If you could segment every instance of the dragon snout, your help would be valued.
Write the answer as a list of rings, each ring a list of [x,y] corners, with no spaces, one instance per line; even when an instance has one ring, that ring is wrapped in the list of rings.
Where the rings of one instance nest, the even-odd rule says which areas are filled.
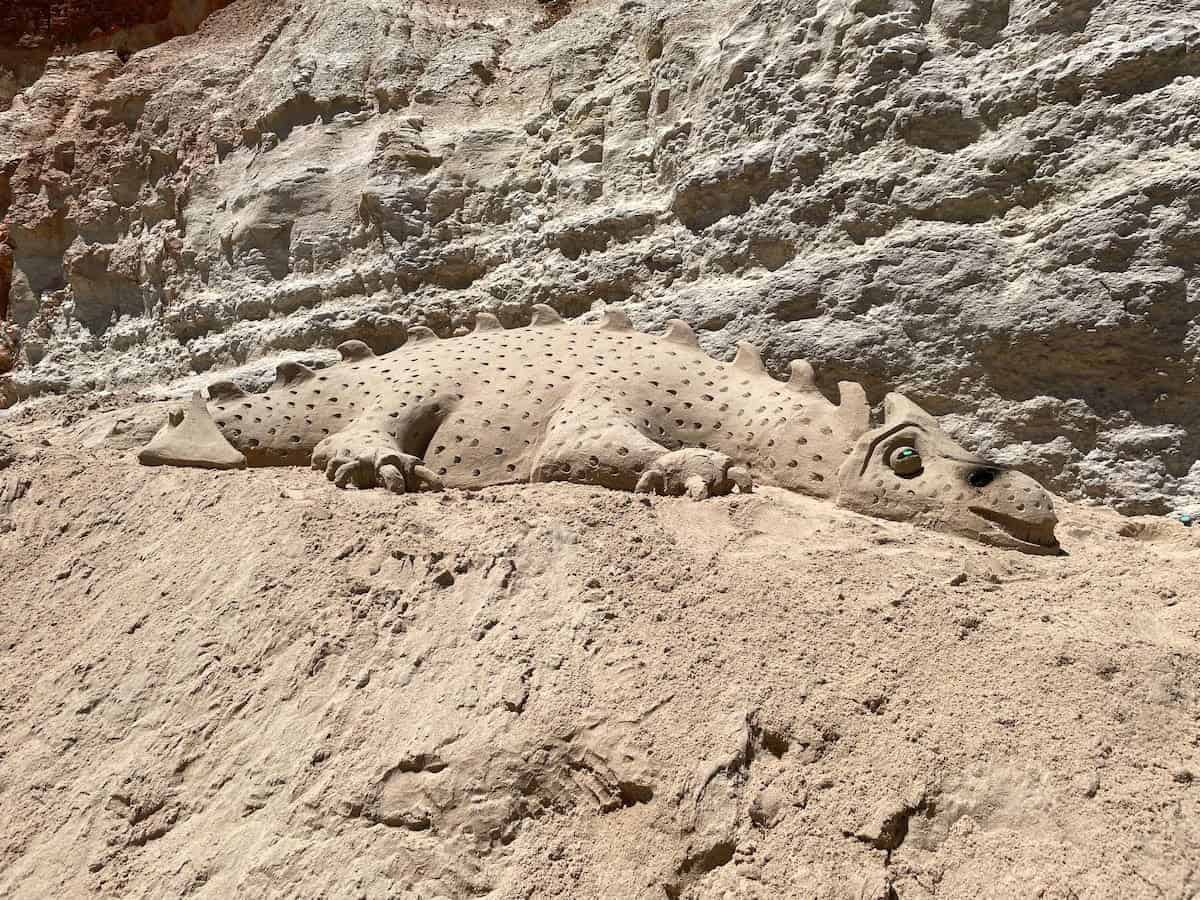
[[[1054,533],[1057,521],[1051,496],[1037,481],[1017,471],[979,463],[966,469],[963,476],[969,493],[968,508],[971,513],[987,522],[995,536],[1003,535],[1021,544],[1043,549],[1058,549],[1058,543]]]

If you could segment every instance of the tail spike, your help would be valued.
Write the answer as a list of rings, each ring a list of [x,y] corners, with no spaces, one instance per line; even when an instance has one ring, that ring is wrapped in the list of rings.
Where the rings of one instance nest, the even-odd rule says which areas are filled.
[[[246,466],[246,457],[227,441],[214,421],[200,392],[195,390],[187,410],[176,410],[169,414],[167,422],[137,456],[143,465],[168,465],[223,469],[240,468]]]
[[[306,381],[315,377],[315,372],[308,367],[298,362],[290,361],[277,364],[275,381],[272,387],[277,388],[288,386]]]
[[[549,306],[544,304],[535,304],[532,308],[532,314],[531,327],[544,327],[562,324],[563,320],[555,310]]]
[[[232,381],[228,380],[221,380],[207,385],[207,391],[209,399],[214,401],[231,400],[247,396],[246,392],[242,388]]]
[[[361,341],[355,340],[348,340],[338,345],[337,349],[343,361],[355,361],[375,357],[374,353],[368,345]]]
[[[632,323],[629,317],[623,310],[611,307],[604,308],[598,327],[603,330],[622,331],[629,331],[633,329]]]
[[[408,344],[418,344],[437,340],[438,338],[435,332],[431,329],[425,326],[415,326],[408,329]]]
[[[817,390],[814,370],[811,364],[803,359],[795,359],[790,364],[790,375],[788,383],[791,388],[800,392],[811,392]]]
[[[499,330],[503,329],[501,322],[494,314],[487,312],[480,312],[476,314],[474,332],[478,333]]]
[[[673,319],[668,322],[668,329],[662,337],[662,340],[690,347],[699,348],[699,341],[697,335],[687,323],[680,319]]]
[[[732,364],[736,368],[755,373],[765,373],[766,370],[759,352],[753,345],[748,342],[741,341],[737,343],[737,352]]]

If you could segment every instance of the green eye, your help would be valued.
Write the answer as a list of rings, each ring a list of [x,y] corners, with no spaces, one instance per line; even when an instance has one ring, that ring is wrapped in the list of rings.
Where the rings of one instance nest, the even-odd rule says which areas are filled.
[[[896,474],[905,477],[917,475],[922,471],[923,465],[920,454],[913,447],[901,447],[893,453],[890,460],[890,466]]]

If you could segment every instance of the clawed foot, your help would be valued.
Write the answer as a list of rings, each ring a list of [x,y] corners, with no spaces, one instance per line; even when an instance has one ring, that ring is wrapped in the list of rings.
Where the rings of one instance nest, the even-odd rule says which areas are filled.
[[[325,471],[327,478],[340,488],[356,487],[361,489],[382,487],[394,493],[400,494],[422,490],[442,490],[442,481],[416,457],[385,446],[381,447],[366,440],[347,440],[336,434],[318,444],[312,455],[312,468]]]
[[[735,487],[742,493],[750,493],[753,488],[752,480],[746,468],[733,465],[730,457],[714,451],[695,449],[685,449],[664,454],[649,466],[638,481],[635,491],[641,493],[654,493],[672,496],[687,495],[695,501],[731,493]]]

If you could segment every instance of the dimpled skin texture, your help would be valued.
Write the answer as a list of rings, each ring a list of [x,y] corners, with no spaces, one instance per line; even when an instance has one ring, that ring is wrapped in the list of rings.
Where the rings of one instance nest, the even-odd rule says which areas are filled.
[[[318,373],[291,361],[279,365],[275,385],[264,394],[248,395],[228,380],[209,385],[212,409],[196,393],[190,412],[164,426],[138,457],[147,465],[258,466],[311,464],[342,489],[382,487],[397,493],[445,487],[478,488],[513,482],[561,481],[700,498],[769,485],[824,498],[876,517],[900,519],[1027,552],[1058,552],[1052,499],[1041,485],[1014,469],[977,458],[945,434],[934,418],[902,394],[886,396],[884,423],[871,431],[865,392],[853,382],[840,382],[840,404],[834,405],[817,390],[809,363],[795,360],[787,384],[770,377],[754,347],[741,343],[732,363],[705,356],[692,329],[681,320],[672,320],[662,336],[636,333],[623,313],[606,309],[598,326],[566,325],[549,306],[538,305],[530,327],[504,331],[494,316],[480,313],[472,335],[441,341],[427,327],[412,328],[406,346],[378,358],[359,340],[338,345],[344,362]],[[893,455],[903,448],[915,454],[916,468],[896,470]]]
[[[300,367],[282,368],[280,382],[265,394],[225,399],[209,408],[219,429],[252,465],[306,465],[319,442],[333,435],[360,435],[364,444],[382,443],[418,457],[450,487],[476,487],[528,480],[564,480],[632,489],[648,464],[669,450],[695,448],[719,451],[749,469],[755,480],[825,497],[836,492],[836,470],[866,426],[866,406],[835,407],[809,384],[786,384],[767,375],[755,353],[745,348],[734,363],[719,362],[702,353],[689,329],[678,321],[664,337],[631,331],[620,317],[600,327],[577,327],[556,323],[506,331],[491,328],[449,340],[424,339],[385,355],[349,361],[314,374]]]

